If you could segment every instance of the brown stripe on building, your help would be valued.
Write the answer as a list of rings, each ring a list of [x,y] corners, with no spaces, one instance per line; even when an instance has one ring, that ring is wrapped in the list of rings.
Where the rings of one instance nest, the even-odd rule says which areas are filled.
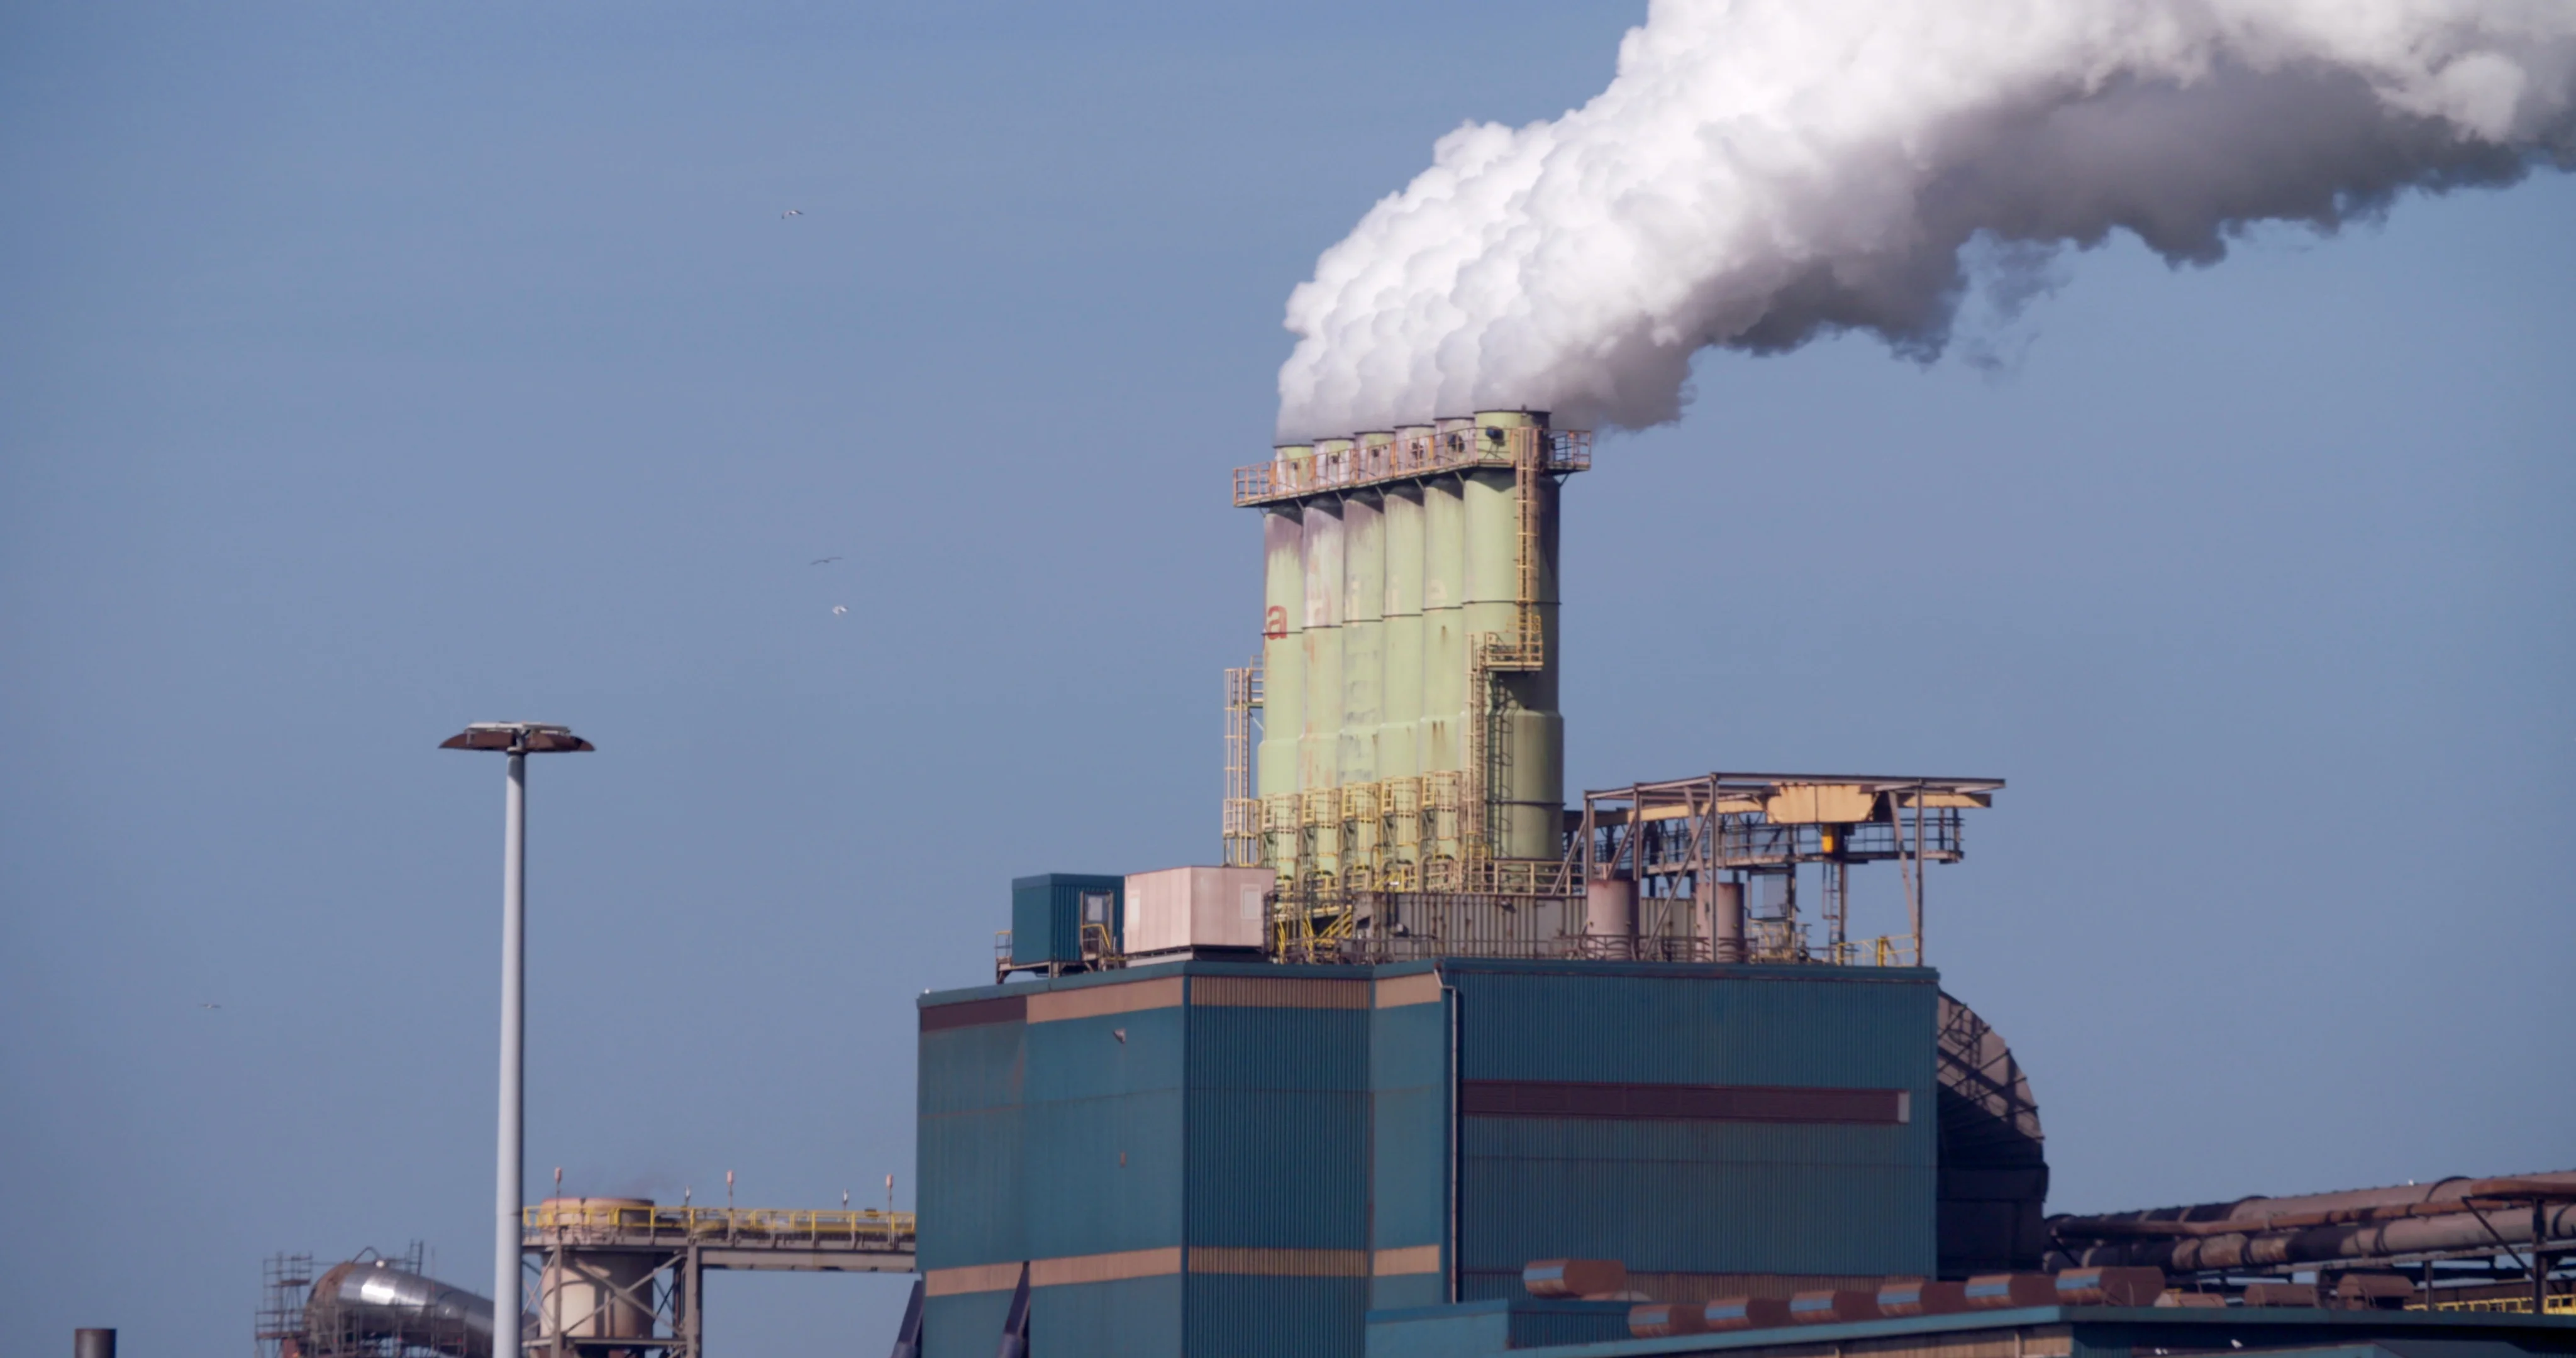
[[[930,1006],[920,1009],[920,1032],[930,1032],[967,1026],[1023,1022],[1026,1016],[1027,996],[1007,996],[988,999]]]
[[[1441,998],[1441,979],[1435,971],[1383,979],[1375,983],[1375,1008],[1383,1009],[1438,1002]]]
[[[1197,978],[1191,990],[1190,1004],[1197,1006],[1254,1007],[1363,1010],[1370,1007],[1370,982],[1361,980],[1205,976]]]
[[[1910,1120],[1907,1090],[1490,1080],[1459,1083],[1460,1112],[1467,1116],[1512,1117],[1563,1117],[1620,1120],[1679,1120],[1896,1125]]]
[[[924,1273],[925,1294],[932,1297],[1016,1289],[1022,1264],[1014,1262],[932,1269]]]
[[[1369,1275],[1369,1252],[1355,1249],[1335,1249],[1193,1246],[1189,1251],[1188,1270],[1195,1273],[1291,1277],[1363,1277]]]
[[[1043,1259],[1031,1263],[1032,1287],[1104,1282],[1177,1274],[1181,1271],[1181,1249],[1177,1246],[1154,1249]]]
[[[1415,1246],[1376,1250],[1372,1263],[1372,1274],[1381,1277],[1429,1274],[1441,1272],[1441,1248],[1437,1243]]]
[[[1028,996],[1028,1021],[1032,1024],[1094,1017],[1180,1006],[1183,982],[1179,976],[1043,992]]]

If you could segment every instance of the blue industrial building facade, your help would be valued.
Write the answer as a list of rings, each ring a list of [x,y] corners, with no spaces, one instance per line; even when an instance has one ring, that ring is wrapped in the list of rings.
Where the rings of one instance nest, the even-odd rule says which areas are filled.
[[[920,1263],[926,1280],[925,1353],[947,1358],[991,1352],[1023,1265],[1032,1279],[1031,1341],[1051,1357],[1098,1354],[1250,1358],[1361,1353],[1366,1312],[1510,1295],[1530,1258],[1621,1258],[1644,1287],[1669,1297],[1934,1272],[1936,1170],[1934,1091],[1936,976],[1926,969],[1445,960],[1366,968],[1184,962],[925,995],[920,1002]]]

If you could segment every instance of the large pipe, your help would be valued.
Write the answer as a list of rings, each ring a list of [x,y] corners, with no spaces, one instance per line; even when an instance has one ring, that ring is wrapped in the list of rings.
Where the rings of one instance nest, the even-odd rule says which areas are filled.
[[[1424,542],[1422,714],[1417,727],[1417,762],[1423,773],[1462,771],[1464,766],[1463,723],[1467,656],[1463,606],[1465,599],[1465,512],[1459,479],[1443,475],[1424,484]],[[1464,449],[1472,431],[1472,419],[1456,417],[1439,419],[1433,432],[1443,458],[1452,455],[1447,445],[1454,439]]]
[[[1293,508],[1274,508],[1264,512],[1263,733],[1257,763],[1256,793],[1263,798],[1298,791],[1298,753],[1304,727],[1305,697],[1303,639],[1304,611],[1303,516]],[[1300,446],[1279,449],[1279,462],[1292,466],[1312,451]]]
[[[339,1351],[361,1342],[389,1341],[434,1350],[454,1358],[494,1358],[494,1308],[490,1300],[378,1261],[350,1261],[333,1266],[316,1281],[305,1308],[305,1332],[309,1350]],[[506,1336],[514,1350],[518,1336],[515,1331]]]
[[[1378,773],[1381,778],[1409,778],[1422,772],[1418,754],[1419,723],[1423,709],[1422,677],[1424,653],[1424,492],[1419,485],[1391,485],[1383,497],[1386,574],[1383,605],[1384,675],[1378,745]],[[1399,432],[1414,442],[1427,442],[1430,431],[1425,426]]]
[[[1387,560],[1381,499],[1373,494],[1355,494],[1344,502],[1344,595],[1342,611],[1342,706],[1335,779],[1342,787],[1374,782],[1378,780],[1378,734],[1382,716],[1382,685],[1384,678],[1383,620]],[[1392,434],[1362,434],[1359,454],[1383,459]]]
[[[2537,1236],[2545,1252],[2576,1243],[2576,1170],[2499,1179],[2452,1178],[2432,1183],[2297,1197],[2265,1198],[2098,1216],[2053,1218],[2048,1225],[2067,1266],[2128,1265],[2164,1267],[2169,1273],[2475,1252],[2508,1253],[2526,1250]],[[2534,1198],[2544,1200],[2540,1212],[2531,1210]]]
[[[1340,501],[1318,499],[1303,506],[1303,622],[1301,634],[1307,698],[1300,746],[1298,786],[1302,792],[1336,787],[1342,682],[1341,610],[1344,600],[1344,526]],[[1337,443],[1346,452],[1350,440],[1323,440],[1318,443],[1317,461],[1320,468]]]
[[[1494,725],[1496,785],[1487,792],[1494,811],[1490,844],[1498,857],[1552,859],[1562,855],[1563,787],[1563,722],[1557,707],[1557,678],[1554,480],[1545,474],[1532,478],[1527,493],[1537,498],[1533,517],[1539,529],[1535,542],[1523,543],[1523,497],[1510,459],[1524,437],[1544,438],[1549,417],[1543,412],[1481,411],[1469,433],[1491,465],[1464,477],[1466,521],[1465,627],[1471,647],[1486,632],[1507,640],[1521,637],[1522,555],[1534,556],[1529,619],[1535,623],[1543,654],[1540,668],[1496,676],[1505,709]],[[1465,702],[1472,721],[1486,695],[1468,693]]]

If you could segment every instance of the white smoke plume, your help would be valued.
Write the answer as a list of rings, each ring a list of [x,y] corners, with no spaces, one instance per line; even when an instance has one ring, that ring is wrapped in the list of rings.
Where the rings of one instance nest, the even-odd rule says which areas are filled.
[[[2216,262],[2245,225],[2288,220],[2326,230],[2382,210],[2400,192],[2510,183],[2537,166],[2576,168],[2576,0],[1654,0],[1646,23],[1625,35],[1614,82],[1579,110],[1523,128],[1469,123],[1438,142],[1433,166],[1373,209],[1290,296],[1286,326],[1301,339],[1280,375],[1282,435],[1334,435],[1493,406],[1554,410],[1563,423],[1643,427],[1678,417],[1693,353],[1707,346],[1773,353],[1840,330],[1868,330],[1912,358],[1938,356],[1969,281],[1962,251],[2027,267],[2066,245],[2089,246],[2124,228],[2174,264]]]

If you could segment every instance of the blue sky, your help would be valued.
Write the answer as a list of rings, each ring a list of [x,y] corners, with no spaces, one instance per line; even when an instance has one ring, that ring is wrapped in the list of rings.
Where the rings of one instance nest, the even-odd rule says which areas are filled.
[[[706,1199],[734,1169],[746,1204],[826,1206],[912,1170],[912,996],[983,977],[1011,875],[1207,862],[1216,852],[1220,670],[1255,644],[1257,530],[1225,501],[1226,470],[1267,446],[1287,289],[1459,120],[1550,117],[1603,84],[1637,3],[1062,7],[385,3],[0,8],[0,1034],[0,1152],[18,1219],[0,1299],[30,1334],[112,1323],[140,1353],[240,1352],[265,1253],[428,1243],[446,1277],[486,1278],[500,766],[432,747],[468,719],[569,721],[601,748],[533,771],[530,1183]],[[2576,183],[2549,175],[2507,192],[2418,200],[2337,239],[2258,231],[2217,268],[2173,272],[2128,241],[2067,259],[2058,290],[1988,339],[2006,365],[1911,364],[1855,339],[1781,358],[1707,357],[1681,425],[1608,440],[1567,496],[1565,693],[1571,782],[1592,787],[1731,766],[2006,776],[1963,864],[1932,881],[1931,959],[2024,1057],[2044,1111],[2061,1208],[2106,1208],[2570,1165],[2576,1093],[2558,1078],[2576,947],[2556,835],[2576,754],[2576,381]],[[902,1302],[893,1280],[721,1278],[709,1336],[728,1351],[881,1342]],[[1892,923],[1893,875],[1857,888]]]

